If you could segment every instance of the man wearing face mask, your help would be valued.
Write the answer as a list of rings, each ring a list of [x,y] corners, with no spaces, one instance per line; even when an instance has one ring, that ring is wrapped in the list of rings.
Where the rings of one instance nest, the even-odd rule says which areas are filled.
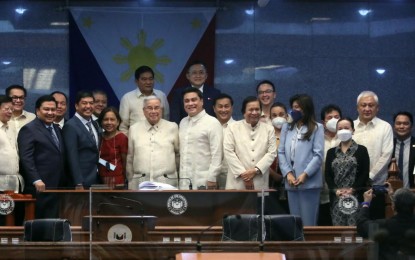
[[[322,168],[324,174],[325,170],[324,168],[327,151],[331,148],[338,146],[340,141],[337,137],[336,133],[337,129],[337,122],[342,116],[341,108],[334,104],[329,104],[322,108],[320,115],[322,123],[324,127],[324,154]],[[320,198],[320,204],[318,222],[318,226],[328,226],[332,225],[332,221],[330,215],[330,207],[329,192],[328,187],[323,173],[323,187],[321,191]]]

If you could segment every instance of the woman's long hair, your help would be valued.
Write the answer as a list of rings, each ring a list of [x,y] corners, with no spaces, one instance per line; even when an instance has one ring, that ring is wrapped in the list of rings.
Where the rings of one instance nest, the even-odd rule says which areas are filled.
[[[290,105],[292,109],[292,107],[294,102],[297,102],[299,106],[302,110],[303,116],[301,120],[303,124],[307,126],[307,131],[304,135],[304,139],[306,139],[309,141],[311,136],[313,132],[317,126],[317,123],[315,119],[315,113],[314,104],[312,99],[309,95],[305,94],[299,94],[292,96],[290,99]],[[290,128],[292,130],[296,124],[296,122],[292,122],[294,123],[291,123]]]

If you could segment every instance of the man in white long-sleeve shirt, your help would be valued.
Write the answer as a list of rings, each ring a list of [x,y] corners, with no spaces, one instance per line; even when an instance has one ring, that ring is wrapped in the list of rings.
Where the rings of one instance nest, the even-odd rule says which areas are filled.
[[[223,140],[223,132],[222,127],[218,120],[206,113],[203,107],[203,95],[201,91],[195,88],[187,88],[183,93],[183,98],[184,108],[188,116],[182,119],[179,126],[180,154],[180,188],[184,188],[188,186],[182,184],[188,180],[182,178],[190,178],[195,188],[202,189],[217,189],[217,184],[216,179],[221,169],[221,164],[223,152],[222,144]]]
[[[393,131],[391,125],[385,121],[378,118],[377,114],[379,110],[379,102],[378,97],[373,91],[362,91],[357,99],[357,110],[360,116],[354,121],[355,129],[353,138],[357,143],[365,146],[368,151],[370,159],[370,168],[369,177],[373,184],[377,185],[381,185],[386,181],[388,174],[388,165],[390,161],[393,149]],[[373,200],[371,208],[371,218],[384,218],[385,212],[384,194],[377,194],[376,198]]]
[[[269,168],[277,155],[276,144],[276,139],[273,127],[264,122],[260,122],[261,109],[259,100],[255,97],[248,97],[243,101],[242,110],[245,119],[232,123],[225,132],[224,141],[224,149],[225,159],[228,164],[228,172],[226,185],[226,189],[267,189],[269,178]]]

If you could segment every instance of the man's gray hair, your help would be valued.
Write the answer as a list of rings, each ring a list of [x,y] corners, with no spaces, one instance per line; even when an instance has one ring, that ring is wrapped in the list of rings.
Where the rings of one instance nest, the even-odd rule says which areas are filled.
[[[415,196],[411,190],[406,188],[400,188],[393,194],[392,198],[394,205],[395,209],[398,213],[409,214],[413,215],[413,212],[415,204]]]
[[[374,98],[376,103],[379,105],[379,103],[378,96],[372,91],[364,91],[362,92],[361,92],[357,98],[357,105],[359,104],[359,100],[362,98],[367,97],[372,97]]]
[[[148,102],[152,100],[158,100],[160,103],[160,107],[163,108],[163,105],[160,98],[156,96],[152,95],[150,96],[146,96],[144,99],[143,105],[143,109],[147,106]]]

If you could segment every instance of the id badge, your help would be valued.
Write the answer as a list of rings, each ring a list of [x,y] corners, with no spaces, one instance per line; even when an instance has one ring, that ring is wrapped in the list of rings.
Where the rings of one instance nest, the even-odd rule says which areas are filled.
[[[99,164],[100,164],[107,168],[107,170],[109,170],[114,171],[116,167],[116,166],[112,164],[101,158],[99,158]]]

